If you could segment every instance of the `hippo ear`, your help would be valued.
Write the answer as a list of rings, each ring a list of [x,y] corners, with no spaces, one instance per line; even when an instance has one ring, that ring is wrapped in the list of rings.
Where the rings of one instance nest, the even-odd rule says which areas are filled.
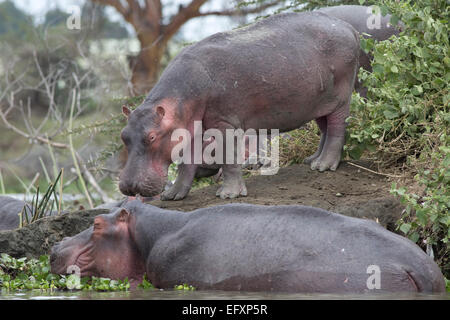
[[[158,106],[156,109],[156,112],[160,119],[163,119],[165,114],[165,110],[162,106]]]
[[[119,222],[123,222],[128,223],[130,214],[127,210],[122,208],[119,214],[117,219]]]
[[[128,118],[131,112],[131,111],[127,106],[123,105],[122,108],[122,112],[126,118]]]

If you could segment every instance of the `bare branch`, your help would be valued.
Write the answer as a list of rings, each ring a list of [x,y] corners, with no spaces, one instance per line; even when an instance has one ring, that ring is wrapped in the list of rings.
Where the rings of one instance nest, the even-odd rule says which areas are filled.
[[[31,135],[23,131],[10,123],[7,119],[4,112],[0,109],[0,117],[4,123],[7,128],[12,130],[18,134],[28,139],[37,141],[44,144],[49,144],[53,147],[57,148],[66,149],[68,148],[68,145],[63,143],[54,142],[48,139],[41,136],[36,135],[36,136]]]
[[[98,184],[96,180],[89,170],[88,170],[86,166],[77,152],[76,155],[80,163],[81,171],[83,176],[93,188],[99,195],[104,203],[112,202],[113,200],[110,198],[108,196],[104,191]]]
[[[283,1],[281,0],[277,0],[254,8],[246,9],[239,9],[241,8],[230,10],[215,11],[203,12],[198,12],[200,13],[194,17],[197,17],[208,16],[212,15],[221,16],[244,16],[249,14],[258,13],[264,10],[279,4]]]
[[[164,41],[166,42],[180,29],[183,24],[192,18],[199,15],[199,10],[202,5],[209,0],[192,0],[190,4],[185,7],[180,6],[178,13],[173,17],[171,21],[166,27],[164,31]]]
[[[92,0],[92,2],[95,2],[104,5],[108,5],[113,7],[123,16],[125,20],[134,25],[130,8],[125,8],[122,4],[120,0]]]

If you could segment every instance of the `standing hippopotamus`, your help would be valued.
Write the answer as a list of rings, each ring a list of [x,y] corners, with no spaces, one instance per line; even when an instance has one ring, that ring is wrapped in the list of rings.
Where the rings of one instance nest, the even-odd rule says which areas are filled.
[[[349,217],[306,206],[264,206],[245,204],[229,204],[200,209],[190,212],[168,211],[135,200],[108,214],[96,216],[94,226],[71,238],[67,238],[53,247],[50,260],[52,273],[65,274],[76,265],[80,270],[81,276],[99,276],[117,279],[129,278],[133,286],[146,274],[151,283],[159,288],[171,288],[178,284],[187,283],[199,289],[258,291],[342,293],[359,293],[371,291],[394,292],[445,292],[444,277],[433,260],[411,241],[386,230],[373,221]]]
[[[19,214],[22,210],[25,204],[25,202],[16,199],[8,196],[0,196],[0,231],[5,230],[10,230],[15,229],[19,227],[20,217],[19,219]]]
[[[318,9],[317,11],[342,20],[352,25],[359,33],[361,35],[367,38],[367,33],[372,38],[378,41],[388,40],[393,35],[398,35],[404,25],[400,21],[398,26],[394,26],[390,24],[391,15],[387,14],[383,17],[380,12],[372,13],[373,5],[372,7],[353,5],[340,5]],[[359,59],[359,65],[366,70],[371,71],[371,61],[372,57],[361,49]],[[367,94],[367,88],[363,87],[356,78],[355,85],[356,91],[360,93],[360,95],[365,97]]]
[[[172,149],[180,142],[170,139],[176,129],[185,129],[191,134],[193,145],[195,120],[200,122],[203,130],[216,129],[224,135],[227,130],[277,129],[281,132],[292,130],[314,119],[318,122],[323,135],[318,150],[310,159],[312,169],[325,170],[335,170],[339,163],[345,138],[345,120],[349,114],[349,105],[357,71],[359,50],[359,35],[350,24],[322,13],[314,12],[277,14],[249,26],[228,32],[218,33],[184,49],[167,67],[159,80],[142,104],[132,112],[124,107],[124,113],[128,115],[128,123],[122,132],[122,139],[128,151],[127,162],[120,176],[120,191],[131,196],[138,194],[148,197],[161,193],[167,179],[167,170],[172,160]],[[224,182],[216,194],[222,198],[232,198],[246,195],[247,191],[242,176],[240,163],[221,164]],[[161,200],[175,200],[184,198],[189,192],[198,164],[184,163],[179,166],[178,176],[173,186],[161,195]],[[223,154],[229,156],[226,142]],[[194,145],[192,159],[196,158]]]

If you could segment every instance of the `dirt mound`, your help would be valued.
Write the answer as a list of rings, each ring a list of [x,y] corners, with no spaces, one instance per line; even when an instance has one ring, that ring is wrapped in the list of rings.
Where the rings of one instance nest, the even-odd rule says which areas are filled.
[[[186,199],[179,201],[162,201],[156,200],[148,203],[163,208],[185,211],[190,211],[198,208],[234,202],[243,202],[264,205],[292,205],[297,204],[313,206],[355,217],[378,220],[380,224],[393,231],[402,211],[402,207],[389,193],[390,183],[386,178],[354,167],[344,162],[336,172],[328,172],[320,173],[312,170],[306,165],[295,165],[280,169],[277,175],[269,176],[252,176],[246,180],[248,192],[248,197],[229,200],[222,200],[215,195],[218,185],[214,185],[191,192]],[[0,231],[0,253],[4,252],[16,257],[35,257],[48,253],[53,245],[67,236],[72,236],[88,228],[96,215],[109,212],[111,208],[119,204],[119,202],[103,206],[105,209],[99,209],[80,211],[69,213],[63,215],[43,218],[30,225],[18,230]]]
[[[193,191],[182,201],[164,201],[156,200],[148,203],[156,206],[173,210],[190,211],[198,208],[233,202],[241,202],[264,205],[305,205],[317,207],[355,217],[377,220],[384,226],[391,230],[395,229],[395,222],[400,218],[402,207],[399,202],[389,194],[390,183],[387,178],[355,167],[343,161],[336,172],[329,171],[321,173],[310,169],[308,165],[302,164],[281,168],[276,175],[266,176],[253,176],[245,180],[249,196],[230,200],[223,200],[215,196],[218,185],[211,186]]]
[[[103,209],[90,210],[73,212],[62,215],[42,218],[31,224],[20,229],[5,231],[0,231],[0,253],[6,253],[14,257],[23,257],[36,258],[43,254],[49,253],[50,249],[55,243],[60,241],[67,236],[73,236],[90,227],[95,216],[101,214],[109,212],[109,210]]]

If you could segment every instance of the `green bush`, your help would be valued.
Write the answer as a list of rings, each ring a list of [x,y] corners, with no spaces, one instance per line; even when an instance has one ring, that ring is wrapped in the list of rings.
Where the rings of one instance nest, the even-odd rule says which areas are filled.
[[[376,43],[371,39],[361,39],[361,47],[373,54],[373,72],[359,71],[360,78],[368,88],[368,98],[364,99],[355,94],[352,103],[348,131],[346,154],[353,158],[360,158],[365,152],[376,155],[378,165],[386,167],[403,167],[405,173],[415,177],[414,192],[405,187],[393,184],[391,192],[399,197],[406,206],[402,219],[398,223],[398,228],[421,246],[432,245],[436,259],[446,276],[450,276],[449,254],[450,198],[450,137],[449,130],[450,120],[449,107],[450,95],[448,90],[450,61],[449,53],[448,24],[449,8],[444,0],[402,1],[384,0],[381,6],[382,13],[389,11],[393,14],[392,23],[399,19],[406,25],[404,32],[388,41]]]
[[[93,291],[124,291],[129,289],[130,285],[128,279],[121,281],[104,278],[90,277],[84,277],[76,279],[76,275],[57,275],[50,273],[50,269],[49,256],[45,255],[37,259],[31,259],[23,258],[17,259],[3,253],[0,256],[0,290],[29,290],[38,289],[43,291],[61,289],[70,289],[75,288],[79,284],[77,289]]]
[[[74,289],[88,291],[127,291],[131,288],[128,278],[121,280],[113,280],[108,278],[96,277],[79,277],[73,274],[69,275],[58,275],[50,273],[50,264],[48,255],[44,255],[37,259],[29,259],[25,257],[17,259],[10,256],[2,252],[0,255],[0,294],[2,290],[37,290],[46,291]],[[148,280],[145,273],[142,280],[143,281],[136,286],[141,289],[156,289]],[[186,284],[174,286],[174,290],[190,291],[194,291],[196,287]]]

